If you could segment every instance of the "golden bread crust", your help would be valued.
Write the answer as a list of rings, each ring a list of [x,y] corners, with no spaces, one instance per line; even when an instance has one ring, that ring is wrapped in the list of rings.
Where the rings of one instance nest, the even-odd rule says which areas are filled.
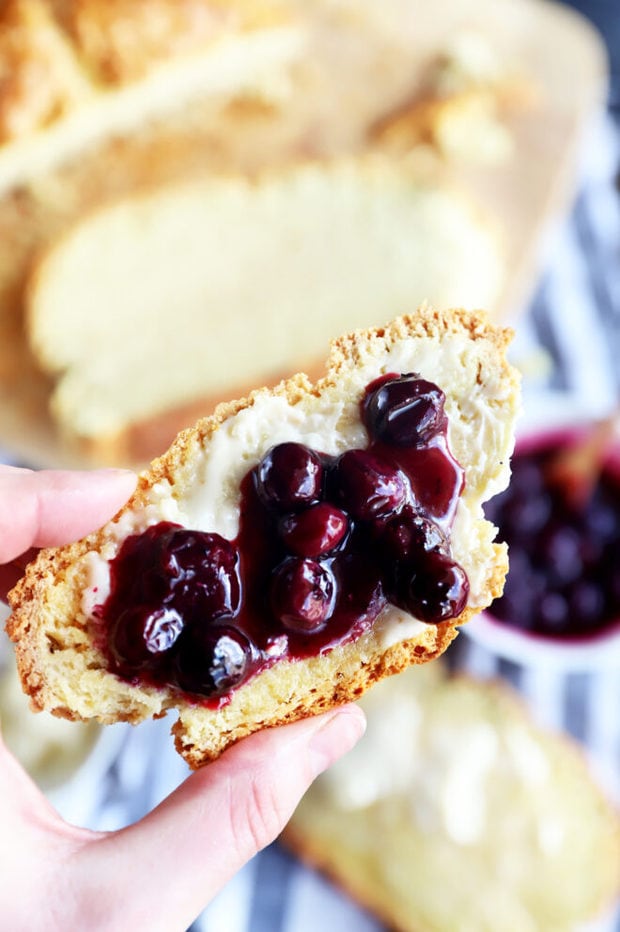
[[[246,0],[140,0],[132,2],[125,0],[54,0],[53,5],[59,22],[74,42],[78,54],[95,77],[102,85],[119,86],[140,78],[163,62],[201,52],[224,35],[243,32],[249,29],[274,25],[284,20],[284,11],[276,1],[263,0],[254,4]]]
[[[45,709],[69,719],[94,717],[105,723],[123,720],[135,723],[147,717],[164,715],[169,708],[176,708],[180,716],[173,729],[178,750],[193,768],[219,755],[229,744],[258,729],[305,717],[359,697],[374,682],[413,663],[423,663],[440,655],[456,635],[456,628],[475,613],[470,606],[453,621],[425,626],[419,635],[386,646],[375,626],[355,641],[308,660],[277,663],[235,690],[228,704],[214,712],[170,691],[125,683],[107,671],[105,655],[97,646],[97,625],[82,611],[82,594],[88,583],[87,555],[103,553],[119,521],[146,510],[152,490],[161,483],[182,484],[184,472],[193,465],[216,432],[241,412],[251,413],[252,407],[266,395],[283,397],[292,406],[311,396],[317,399],[346,382],[346,374],[363,365],[369,354],[384,354],[402,343],[454,335],[485,344],[492,372],[471,372],[474,381],[490,379],[497,385],[495,403],[502,407],[501,418],[510,425],[516,412],[519,380],[504,356],[512,332],[491,326],[482,313],[440,312],[426,307],[385,327],[351,333],[333,342],[326,376],[314,384],[302,373],[270,390],[259,390],[240,400],[219,405],[214,413],[178,435],[172,446],[141,475],[136,492],[110,524],[70,546],[42,551],[8,597],[13,611],[6,628],[15,645],[19,673],[33,709]],[[492,544],[493,560],[485,579],[482,600],[486,605],[501,592],[507,567],[505,546]]]
[[[5,144],[51,123],[88,98],[88,90],[85,79],[68,43],[58,29],[49,6],[40,0],[7,0],[0,12],[0,144]]]
[[[282,24],[286,19],[283,5],[276,0],[263,0],[256,4],[242,0],[77,0],[7,0],[0,12],[0,143],[47,125],[88,103],[98,93],[128,84],[147,75],[162,64],[201,53],[224,36]]]

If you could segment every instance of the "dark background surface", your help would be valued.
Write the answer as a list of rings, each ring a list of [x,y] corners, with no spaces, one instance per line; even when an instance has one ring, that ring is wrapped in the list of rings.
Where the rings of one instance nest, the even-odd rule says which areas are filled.
[[[611,82],[609,103],[615,109],[620,109],[620,0],[564,0],[564,5],[569,6],[579,11],[594,23],[604,37],[607,47],[610,60]]]

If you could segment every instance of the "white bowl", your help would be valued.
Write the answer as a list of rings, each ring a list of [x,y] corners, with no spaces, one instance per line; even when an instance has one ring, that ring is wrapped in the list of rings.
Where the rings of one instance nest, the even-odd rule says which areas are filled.
[[[524,665],[579,672],[614,668],[620,670],[620,618],[615,622],[608,623],[600,632],[579,636],[557,636],[536,634],[511,625],[495,617],[492,605],[489,609],[463,627],[463,631],[470,639],[499,657]],[[557,425],[523,430],[517,441],[516,454],[545,447],[550,443],[560,444],[565,440],[579,436],[588,426],[574,417],[570,426],[560,417]],[[606,458],[607,467],[617,478],[620,487],[620,439],[613,440]]]
[[[488,610],[471,621],[461,629],[470,639],[499,657],[526,666],[573,672],[590,672],[606,669],[617,669],[620,673],[620,620],[616,626],[606,628],[604,633],[596,637],[578,638],[563,640],[540,636],[511,627],[493,617]]]

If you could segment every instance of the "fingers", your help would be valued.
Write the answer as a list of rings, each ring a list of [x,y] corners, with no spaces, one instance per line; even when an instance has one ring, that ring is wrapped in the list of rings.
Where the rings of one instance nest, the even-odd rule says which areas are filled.
[[[98,470],[79,472],[49,470],[37,472],[13,467],[0,466],[0,563],[7,563],[31,547],[55,546],[76,540],[98,527],[115,514],[133,492],[138,477],[128,470]]]
[[[137,825],[92,844],[91,855],[96,862],[89,867],[96,872],[101,889],[114,888],[117,901],[123,903],[125,927],[141,927],[168,932],[186,929],[220,888],[259,850],[276,838],[292,814],[301,797],[316,776],[355,744],[366,726],[362,711],[355,706],[345,706],[335,711],[249,737],[225,753],[221,758],[191,776],[183,785]]]

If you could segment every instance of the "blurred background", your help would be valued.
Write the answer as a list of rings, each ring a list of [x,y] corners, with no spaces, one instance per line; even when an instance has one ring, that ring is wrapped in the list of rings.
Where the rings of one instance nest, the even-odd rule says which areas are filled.
[[[514,574],[501,605],[463,631],[434,670],[412,671],[376,688],[364,699],[370,727],[358,750],[311,790],[282,839],[253,859],[196,922],[191,932],[307,932],[318,929],[377,932],[381,929],[620,932],[620,855],[612,837],[620,831],[620,314],[620,12],[616,0],[558,4],[541,0],[423,1],[318,0],[226,5],[180,4],[152,20],[147,3],[127,1],[128,18],[120,28],[117,5],[65,5],[13,0],[0,9],[0,459],[27,467],[143,464],[167,446],[175,431],[222,399],[303,368],[316,375],[329,338],[347,329],[381,322],[424,301],[480,307],[516,330],[511,359],[523,373],[524,405],[516,452],[526,478],[489,512],[511,544]],[[67,819],[98,829],[118,828],[142,816],[187,775],[163,721],[101,729],[30,715],[16,680],[10,647],[1,642],[0,714],[7,741]],[[581,452],[567,461],[583,492],[578,503],[550,489],[535,454],[542,446],[555,456],[567,446]]]

